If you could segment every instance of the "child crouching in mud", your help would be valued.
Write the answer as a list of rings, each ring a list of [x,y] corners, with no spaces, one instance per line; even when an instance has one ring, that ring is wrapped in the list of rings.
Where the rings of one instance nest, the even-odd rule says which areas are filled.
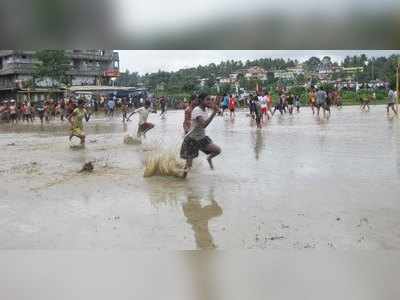
[[[220,147],[213,143],[211,139],[206,135],[205,130],[214,118],[216,114],[220,111],[217,103],[211,102],[210,98],[207,94],[203,93],[198,96],[198,106],[194,108],[191,114],[191,127],[189,131],[185,136],[181,148],[180,155],[182,159],[187,160],[183,174],[183,178],[185,178],[192,166],[193,159],[199,155],[199,150],[208,155],[207,160],[211,169],[214,169],[212,159],[213,158],[221,153]],[[212,115],[208,116],[207,108],[213,109]]]
[[[86,122],[88,122],[90,118],[91,114],[88,114],[87,110],[84,107],[84,101],[83,99],[79,99],[77,108],[75,108],[68,118],[69,123],[70,121],[71,127],[71,132],[69,138],[70,142],[74,136],[80,139],[82,141],[81,142],[82,147],[85,143],[85,133],[83,127],[83,118],[85,118]]]
[[[129,121],[130,118],[133,114],[138,113],[139,115],[139,122],[138,126],[137,137],[140,138],[141,136],[145,137],[146,132],[153,128],[154,128],[154,124],[147,122],[148,117],[150,112],[150,108],[151,104],[150,101],[146,101],[144,105],[144,107],[141,107],[132,112],[127,119]]]

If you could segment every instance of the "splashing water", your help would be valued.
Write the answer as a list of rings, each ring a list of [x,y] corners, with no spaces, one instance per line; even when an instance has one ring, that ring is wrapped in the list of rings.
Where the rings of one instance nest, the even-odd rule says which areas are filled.
[[[124,143],[130,145],[138,145],[142,144],[142,142],[139,138],[135,138],[129,135],[126,135],[124,138]]]
[[[183,177],[184,162],[180,159],[176,150],[168,150],[158,149],[151,152],[146,156],[144,163],[144,177],[159,176],[169,176],[181,178]]]

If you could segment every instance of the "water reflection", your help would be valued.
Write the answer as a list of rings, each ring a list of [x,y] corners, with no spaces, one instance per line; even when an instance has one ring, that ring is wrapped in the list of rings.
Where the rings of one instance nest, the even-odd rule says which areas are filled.
[[[184,214],[187,219],[187,223],[191,225],[193,230],[195,234],[195,238],[198,249],[215,249],[216,247],[209,229],[209,221],[213,218],[221,216],[223,212],[222,208],[218,204],[215,200],[213,193],[213,189],[211,188],[208,195],[206,200],[210,203],[202,207],[201,200],[202,199],[192,195],[188,197],[187,202],[182,205]]]
[[[262,151],[265,147],[264,136],[265,132],[261,130],[257,130],[257,131],[252,133],[252,143],[254,146],[255,159],[258,160]]]

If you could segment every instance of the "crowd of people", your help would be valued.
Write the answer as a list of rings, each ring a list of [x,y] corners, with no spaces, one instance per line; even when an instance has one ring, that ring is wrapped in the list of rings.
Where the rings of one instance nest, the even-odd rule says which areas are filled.
[[[116,111],[120,110],[122,117],[122,122],[128,122],[134,114],[139,114],[137,136],[140,140],[155,125],[147,121],[150,113],[157,113],[157,107],[161,110],[160,117],[165,118],[167,101],[165,97],[140,99],[136,104],[127,98],[118,99],[113,95],[99,102],[94,99],[77,98],[73,97],[56,100],[50,99],[32,104],[30,100],[19,103],[12,99],[0,102],[0,119],[13,123],[22,122],[32,123],[38,117],[41,123],[50,121],[58,117],[62,121],[67,120],[70,124],[70,141],[74,137],[80,138],[80,143],[84,147],[86,135],[84,131],[83,120],[89,121],[93,113],[103,109],[106,116],[113,118]],[[198,156],[200,150],[206,154],[209,167],[213,169],[212,159],[221,153],[221,148],[212,141],[205,131],[216,115],[227,117],[234,119],[239,102],[234,95],[210,96],[205,93],[192,96],[186,103],[183,125],[184,136],[179,156],[186,161],[183,177],[186,177],[192,166],[193,160]],[[249,95],[245,101],[249,111],[248,116],[256,121],[257,128],[261,128],[262,122],[266,122],[274,116],[277,110],[282,115],[286,114],[300,113],[301,105],[300,96],[283,89],[278,91],[278,97],[274,103],[272,95],[268,91],[264,91]],[[332,104],[340,108],[342,104],[340,94],[336,91],[326,92],[323,87],[316,88],[312,87],[308,93],[308,102],[313,114],[319,116],[322,109],[323,117],[329,119]],[[388,93],[387,114],[391,110],[397,115],[395,104],[397,95],[393,88]],[[369,104],[374,95],[361,98],[361,109],[366,112],[370,109]],[[212,110],[209,116],[208,110]]]
[[[43,101],[38,101],[34,104],[29,100],[17,103],[14,99],[0,101],[0,121],[11,122],[9,123],[27,122],[33,123],[36,118],[40,119],[42,124],[44,121],[49,122],[57,117],[64,121],[68,116],[77,106],[77,102],[71,99],[62,99],[58,101],[51,99]]]
[[[78,97],[74,96],[57,99],[49,98],[45,100],[39,100],[35,102],[28,100],[18,102],[14,99],[8,99],[0,100],[0,122],[16,123],[21,122],[29,122],[33,123],[36,118],[39,118],[41,122],[49,122],[58,118],[62,121],[67,120],[69,116],[77,106],[80,99],[84,100],[86,109],[93,113],[99,112],[103,111],[105,116],[111,118],[115,116],[118,110],[122,113],[122,118],[124,122],[128,120],[128,113],[133,109],[144,106],[145,100],[150,102],[150,108],[152,112],[157,112],[157,107],[159,106],[163,115],[166,111],[166,101],[164,97],[145,99],[141,98],[135,101],[127,97],[117,98],[111,95],[108,97],[100,97],[100,100],[93,97],[89,100],[84,97]]]
[[[261,123],[271,119],[278,110],[281,115],[286,113],[293,114],[294,112],[299,113],[302,105],[301,102],[300,95],[293,93],[291,93],[284,89],[278,90],[278,95],[274,102],[272,94],[267,91],[258,92],[250,95],[244,99],[245,106],[247,106],[249,110],[249,116],[256,120],[257,127],[261,128]],[[336,91],[327,92],[322,88],[319,89],[312,87],[308,94],[308,103],[312,110],[313,114],[317,114],[319,117],[321,109],[324,117],[329,118],[330,116],[330,107],[334,105],[341,108],[342,104],[340,93]],[[225,94],[219,97],[214,97],[215,101],[220,103],[219,115],[226,115],[229,111],[229,118],[235,118],[235,112],[239,105],[239,102],[235,96]]]

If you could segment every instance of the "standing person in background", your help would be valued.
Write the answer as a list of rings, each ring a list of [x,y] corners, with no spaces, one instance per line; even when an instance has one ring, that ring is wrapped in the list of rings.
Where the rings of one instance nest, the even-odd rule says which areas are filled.
[[[370,110],[370,106],[369,105],[370,99],[373,97],[370,95],[366,96],[362,96],[361,99],[361,103],[360,107],[361,111],[362,111],[366,112]]]
[[[269,115],[267,113],[268,109],[267,104],[267,98],[264,93],[258,97],[258,102],[259,100],[260,105],[261,121],[264,121],[264,116],[268,118],[266,119],[269,119]]]
[[[50,122],[49,102],[47,99],[44,104],[44,118],[47,123]]]
[[[316,95],[314,87],[312,86],[308,95],[308,101],[313,113],[313,115],[315,114],[316,100]]]
[[[389,116],[389,109],[391,108],[395,115],[399,114],[398,113],[396,110],[395,105],[397,93],[392,89],[395,87],[391,86],[390,87],[388,94],[387,115],[388,114]]]
[[[229,98],[227,94],[225,93],[223,94],[222,103],[222,116],[226,115],[225,114],[225,112],[228,108],[229,104]]]
[[[286,93],[287,92],[283,91],[280,96],[280,100],[281,106],[285,114],[287,111],[286,109],[288,105],[287,102],[287,98],[288,98]]]
[[[43,100],[39,100],[36,104],[36,110],[40,120],[41,124],[42,125],[43,125],[44,115],[45,114],[44,109],[45,111]]]
[[[35,115],[36,111],[35,106],[32,104],[30,99],[28,99],[28,106],[30,110],[30,114],[32,123],[33,123],[35,119]]]
[[[26,101],[24,101],[21,106],[22,121],[24,122],[26,122],[24,121],[29,122],[28,119],[28,109]]]
[[[280,99],[281,97],[281,102],[282,108],[285,114],[287,112],[286,108],[288,107],[288,98],[286,92],[287,91],[283,91],[281,94]]]
[[[64,119],[66,111],[66,106],[65,99],[63,98],[61,98],[59,102],[59,106],[60,120],[63,121],[64,121]]]
[[[31,104],[30,100],[29,99],[26,103],[26,119],[28,123],[28,120],[30,120],[32,124],[33,122],[34,113],[33,106]]]
[[[17,106],[14,99],[13,98],[10,102],[9,109],[9,117],[12,124],[15,122],[16,123],[18,122],[17,115]]]
[[[208,155],[207,161],[211,169],[214,169],[212,159],[221,153],[221,148],[212,142],[212,141],[206,134],[205,130],[212,121],[219,110],[218,102],[211,102],[210,98],[207,94],[203,93],[198,96],[198,106],[193,109],[191,120],[192,121],[190,130],[188,134],[186,134],[181,147],[180,155],[182,159],[186,160],[185,170],[184,168],[183,178],[185,178],[192,166],[193,159],[199,156],[199,151],[201,151]],[[211,108],[213,111],[210,117],[208,115],[207,108]]]
[[[261,104],[257,96],[254,96],[254,104],[256,124],[258,129],[261,129],[261,123],[262,117],[261,108]]]
[[[3,112],[4,118],[8,123],[10,120],[10,112],[9,108],[10,106],[10,102],[7,100],[4,101],[4,105]]]
[[[73,98],[70,98],[66,109],[66,118],[68,118],[72,113],[76,107],[75,103]]]
[[[161,118],[165,117],[166,109],[166,100],[164,96],[163,95],[160,99],[160,107],[161,111],[160,116]]]
[[[114,117],[114,114],[116,103],[114,99],[110,97],[108,101],[107,100],[107,104],[108,116],[112,118]]]
[[[256,115],[256,103],[255,99],[256,97],[251,94],[250,94],[249,98],[248,102],[249,100],[249,105],[250,115],[252,119],[255,119]]]
[[[336,96],[336,104],[338,109],[341,108],[342,108],[342,99],[341,95],[340,90],[338,90]]]
[[[323,114],[325,118],[325,113],[327,105],[327,98],[328,98],[327,94],[322,87],[320,88],[319,88],[316,94],[316,95],[317,115],[319,116],[321,107],[323,110]]]
[[[284,109],[284,97],[282,97],[282,93],[279,93],[279,98],[275,105],[274,109],[272,113],[272,117],[275,114],[276,110],[279,110],[280,114],[283,115]]]
[[[22,107],[23,103],[19,102],[16,102],[17,119],[17,121],[21,121],[22,120],[23,122],[23,118],[24,116],[22,111]]]
[[[293,111],[294,97],[293,93],[292,95],[291,93],[287,98],[288,110],[290,115],[291,114],[292,116]]]
[[[301,112],[300,111],[300,107],[301,105],[300,101],[300,97],[299,95],[295,95],[294,98],[294,104],[296,108],[297,113]]]
[[[125,123],[127,119],[128,109],[129,111],[129,106],[128,99],[125,97],[123,97],[121,106],[121,110],[123,119],[123,123]]]
[[[237,104],[237,102],[234,96],[232,95],[230,95],[229,103],[228,106],[230,113],[230,119],[235,118],[235,112]]]

